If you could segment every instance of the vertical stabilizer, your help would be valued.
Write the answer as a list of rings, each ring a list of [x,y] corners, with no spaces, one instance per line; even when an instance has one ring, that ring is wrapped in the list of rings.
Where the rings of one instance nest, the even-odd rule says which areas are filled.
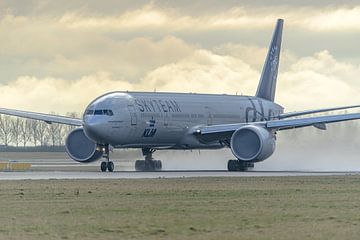
[[[262,98],[270,101],[274,101],[276,86],[279,62],[282,35],[283,23],[283,19],[278,19],[274,33],[272,39],[268,52],[265,63],[260,80],[256,94],[256,97]]]

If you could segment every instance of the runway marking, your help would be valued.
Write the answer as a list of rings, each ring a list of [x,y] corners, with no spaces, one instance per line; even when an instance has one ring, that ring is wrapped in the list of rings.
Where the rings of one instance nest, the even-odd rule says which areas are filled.
[[[0,172],[0,180],[35,180],[66,179],[135,179],[178,178],[224,177],[280,177],[303,176],[330,176],[332,175],[337,176],[360,175],[360,172],[323,172],[285,171],[260,171],[238,172],[216,171],[172,171],[150,172],[123,171],[110,173],[108,172],[104,172],[66,171],[29,171],[25,172]]]

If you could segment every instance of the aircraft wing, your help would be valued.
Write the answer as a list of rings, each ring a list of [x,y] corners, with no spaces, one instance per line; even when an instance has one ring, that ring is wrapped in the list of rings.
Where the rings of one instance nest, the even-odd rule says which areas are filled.
[[[13,116],[32,119],[37,120],[45,121],[45,122],[50,124],[53,123],[65,124],[66,125],[81,126],[83,122],[82,119],[68,117],[49,114],[38,113],[34,112],[25,111],[17,110],[10,109],[0,108],[0,114],[8,115]]]
[[[352,113],[350,114],[344,114],[323,116],[303,118],[297,119],[286,119],[255,122],[248,123],[228,124],[205,126],[195,129],[194,134],[200,138],[206,141],[211,141],[229,139],[234,131],[235,131],[241,127],[249,125],[255,125],[266,128],[271,131],[276,131],[297,128],[310,126],[314,126],[321,129],[326,129],[325,124],[330,123],[360,119],[360,113]]]
[[[326,112],[331,111],[341,110],[355,108],[359,108],[360,106],[360,105],[354,105],[350,106],[347,106],[331,108],[326,108],[313,110],[309,110],[294,112],[285,113],[281,114],[276,118],[281,119],[282,119],[299,116],[311,114],[318,113]]]

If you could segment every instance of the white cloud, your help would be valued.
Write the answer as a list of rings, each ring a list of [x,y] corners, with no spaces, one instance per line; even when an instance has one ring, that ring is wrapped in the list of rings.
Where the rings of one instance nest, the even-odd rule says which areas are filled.
[[[1,102],[2,107],[21,109],[45,112],[55,112],[63,114],[67,112],[81,112],[93,98],[109,91],[120,90],[132,90],[132,85],[124,81],[112,79],[110,75],[106,73],[100,72],[90,76],[85,76],[79,79],[71,81],[62,79],[50,78],[44,78],[40,79],[33,77],[26,76],[20,77],[18,79],[7,84],[0,85],[0,92],[2,93]]]
[[[290,67],[289,71],[282,72],[279,76],[278,85],[278,96],[277,100],[282,103],[290,109],[299,109],[340,105],[345,105],[358,104],[360,101],[359,91],[360,93],[360,83],[357,76],[360,74],[360,66],[337,61],[328,51],[323,51],[316,53],[310,57],[301,58]]]
[[[258,72],[241,59],[230,56],[217,55],[209,51],[203,50],[196,50],[193,55],[174,64],[168,64],[152,71],[143,79],[143,83],[163,91],[198,92],[214,93],[245,94],[252,94],[256,85],[258,76]]]
[[[360,7],[337,6],[320,9],[316,7],[306,7],[292,8],[288,6],[255,8],[245,7],[238,7],[198,14],[182,13],[174,8],[162,8],[152,3],[139,8],[125,11],[117,15],[92,15],[85,11],[69,11],[60,16],[52,16],[44,14],[29,16],[16,16],[10,12],[0,17],[0,38],[2,42],[0,49],[0,76],[3,83],[0,87],[2,106],[47,112],[54,110],[61,113],[68,111],[81,111],[91,99],[107,91],[120,90],[172,91],[241,94],[251,95],[255,92],[267,49],[256,45],[230,43],[222,41],[222,35],[214,35],[218,44],[209,48],[196,44],[190,43],[194,32],[213,33],[225,29],[272,29],[275,19],[280,16],[286,18],[286,27],[316,31],[360,31],[356,23],[360,18]],[[357,103],[360,88],[357,79],[360,73],[359,66],[340,61],[325,50],[300,59],[288,49],[282,52],[278,85],[277,100],[290,110]],[[187,33],[188,40],[180,37]],[[3,76],[16,76],[12,78]]]
[[[360,19],[360,5],[355,7],[344,7],[329,9],[322,10],[318,10],[318,12],[312,16],[307,16],[302,22],[298,21],[299,25],[302,25],[312,30],[317,31],[360,31],[360,25],[358,24]]]
[[[138,83],[131,83],[125,80],[112,77],[109,73],[102,72],[70,81],[63,79],[50,78],[20,77],[15,81],[0,86],[0,91],[2,95],[2,107],[22,109],[46,112],[55,111],[61,113],[72,111],[81,112],[92,99],[106,92],[117,90],[123,91],[130,90],[158,91],[201,92],[211,93],[244,94],[253,95],[257,87],[260,71],[252,67],[243,59],[225,55],[219,55],[207,50],[197,49],[189,56],[175,63],[167,64],[150,71]],[[360,67],[336,61],[328,51],[317,53],[310,57],[300,58],[286,70],[279,74],[276,100],[288,110],[299,110],[353,104],[357,104],[360,100],[360,85],[355,77],[360,75]]]
[[[173,8],[161,8],[152,3],[134,10],[129,10],[116,16],[91,16],[78,11],[67,12],[59,19],[59,23],[69,28],[81,30],[97,29],[99,31],[110,31],[125,30],[127,31],[151,29],[161,29],[168,32],[212,30],[266,28],[272,26],[277,18],[285,18],[287,25],[297,28],[303,28],[314,31],[359,31],[360,10],[360,6],[350,7],[345,5],[341,6],[328,6],[320,8],[312,6],[306,7],[298,7],[284,6],[260,8],[242,7],[234,7],[210,14],[192,15],[182,13]]]

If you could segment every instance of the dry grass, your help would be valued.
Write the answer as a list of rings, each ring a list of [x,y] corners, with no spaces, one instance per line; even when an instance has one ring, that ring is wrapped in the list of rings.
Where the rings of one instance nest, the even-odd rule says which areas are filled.
[[[139,180],[103,180],[1,181],[0,186],[0,239],[241,239],[357,239],[360,234],[360,176],[346,176],[344,177],[303,177],[225,178],[165,179]]]

